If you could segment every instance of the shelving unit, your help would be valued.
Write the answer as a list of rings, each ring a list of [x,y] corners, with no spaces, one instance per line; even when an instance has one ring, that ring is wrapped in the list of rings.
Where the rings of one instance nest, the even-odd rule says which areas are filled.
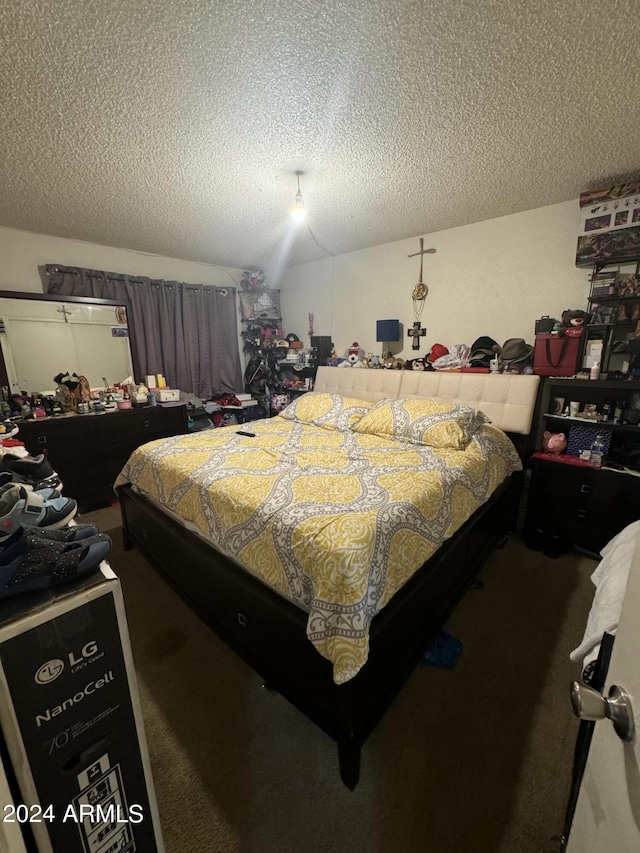
[[[277,340],[283,337],[280,297],[280,291],[268,288],[240,292],[240,310],[243,327],[242,338],[249,343],[260,363],[264,381],[264,392],[260,393],[253,387],[246,387],[265,407],[270,414],[274,414],[271,402],[275,395],[288,394],[291,399],[309,390],[305,385],[305,379],[315,380],[317,366],[300,366],[291,362],[286,362],[284,358],[276,358],[273,351]]]
[[[535,453],[529,461],[531,476],[525,526],[527,531],[539,530],[597,554],[612,537],[640,515],[640,425],[568,417],[553,412],[552,403],[555,397],[562,398],[562,410],[571,401],[578,402],[581,410],[588,403],[595,404],[600,412],[608,400],[613,407],[619,403],[624,417],[635,405],[640,406],[640,381],[618,380],[592,380],[549,378],[544,380],[536,447],[540,447],[544,429],[569,435],[572,424],[611,432],[611,444],[607,459],[621,468],[594,468],[574,457]]]
[[[588,298],[589,308],[593,321],[587,326],[585,346],[585,368],[591,367],[587,360],[589,341],[602,340],[601,370],[605,373],[614,372],[624,374],[628,373],[634,356],[640,355],[640,255],[636,258],[626,262],[598,261],[593,265],[590,294]],[[622,281],[625,277],[629,279],[636,278],[636,285],[628,286]],[[621,352],[615,350],[624,346]]]

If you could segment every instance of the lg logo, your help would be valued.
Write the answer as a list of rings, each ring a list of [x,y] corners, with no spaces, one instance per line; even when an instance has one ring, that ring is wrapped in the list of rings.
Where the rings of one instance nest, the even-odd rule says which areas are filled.
[[[98,646],[95,641],[90,641],[84,645],[80,653],[72,651],[68,653],[68,661],[72,673],[86,667],[87,663],[92,663],[99,658],[103,657],[104,652],[99,652]],[[36,683],[43,685],[51,682],[60,676],[64,669],[66,663],[61,659],[51,659],[39,668],[34,677]]]
[[[60,659],[52,659],[41,666],[35,674],[35,681],[39,684],[46,684],[56,679],[64,670],[64,662]]]

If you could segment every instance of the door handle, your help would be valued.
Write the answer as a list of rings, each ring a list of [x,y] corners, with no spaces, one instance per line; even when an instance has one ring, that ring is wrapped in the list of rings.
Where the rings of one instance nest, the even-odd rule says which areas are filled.
[[[625,690],[615,685],[611,686],[608,697],[604,696],[593,688],[577,681],[573,681],[570,690],[572,707],[576,716],[582,720],[596,721],[607,718],[612,721],[616,733],[623,741],[628,742],[633,739],[635,729],[632,705],[629,697]]]

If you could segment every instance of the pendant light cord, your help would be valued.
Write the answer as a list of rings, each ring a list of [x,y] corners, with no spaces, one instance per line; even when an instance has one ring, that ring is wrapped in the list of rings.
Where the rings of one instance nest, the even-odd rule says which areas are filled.
[[[312,238],[318,247],[328,255],[328,256],[335,257],[335,254],[332,253],[327,249],[318,241],[313,232],[309,223],[308,219],[307,217],[306,223],[310,234]]]

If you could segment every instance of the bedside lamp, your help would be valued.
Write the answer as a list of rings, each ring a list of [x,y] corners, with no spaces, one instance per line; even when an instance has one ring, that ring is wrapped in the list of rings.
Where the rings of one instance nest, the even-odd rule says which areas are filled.
[[[391,342],[396,342],[400,340],[400,322],[396,319],[380,320],[376,321],[376,341],[383,343],[382,359],[387,351],[387,345]]]

